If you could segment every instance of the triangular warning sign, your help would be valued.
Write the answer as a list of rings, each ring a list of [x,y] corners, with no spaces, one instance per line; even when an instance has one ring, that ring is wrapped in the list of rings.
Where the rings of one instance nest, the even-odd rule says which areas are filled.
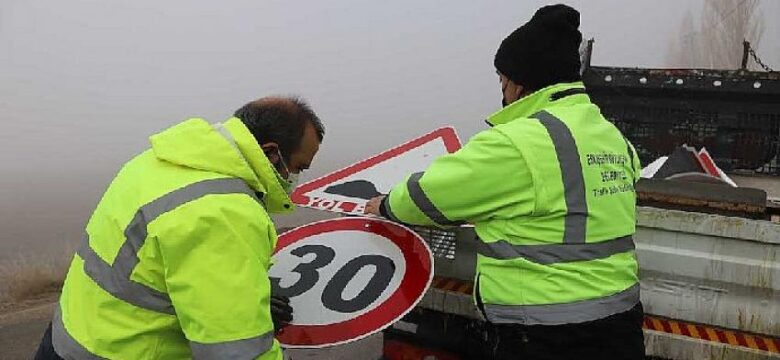
[[[301,206],[353,215],[362,214],[367,201],[376,196],[388,193],[394,185],[412,173],[425,170],[433,160],[440,156],[457,151],[462,146],[453,127],[444,127],[391,149],[299,186],[291,196],[294,203]]]

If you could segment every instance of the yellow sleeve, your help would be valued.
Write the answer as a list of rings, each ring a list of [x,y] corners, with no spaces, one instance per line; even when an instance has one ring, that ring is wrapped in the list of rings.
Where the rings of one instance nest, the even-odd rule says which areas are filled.
[[[521,153],[504,134],[495,129],[489,129],[478,134],[457,152],[443,156],[437,159],[422,173],[413,174],[393,188],[381,206],[381,211],[386,217],[399,222],[416,225],[427,225],[448,226],[461,224],[465,222],[475,223],[490,218],[511,218],[532,212],[534,205],[534,194],[530,172]]]
[[[274,330],[270,312],[270,282],[267,274],[272,250],[273,225],[261,206],[254,198],[245,194],[221,194],[204,196],[159,217],[164,223],[158,241],[164,260],[166,285],[182,329],[189,342],[195,358],[244,358],[281,359],[281,353],[278,342],[274,338]]]

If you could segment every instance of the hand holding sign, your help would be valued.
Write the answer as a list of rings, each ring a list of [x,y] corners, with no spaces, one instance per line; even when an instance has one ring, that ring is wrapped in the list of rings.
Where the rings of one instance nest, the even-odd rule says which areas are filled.
[[[270,301],[271,309],[271,315],[274,326],[275,331],[278,332],[292,320],[293,316],[293,310],[289,303],[289,298],[285,296],[277,296],[272,294]]]
[[[417,234],[402,226],[385,220],[362,218],[342,218],[310,224],[280,235],[270,275],[274,295],[289,297],[291,306],[295,309],[295,316],[277,339],[288,347],[319,347],[349,342],[375,333],[399,319],[415,306],[425,292],[432,278],[432,260],[430,251],[425,243]]]
[[[367,202],[365,209],[365,213],[368,214],[372,215],[381,216],[379,208],[380,210],[381,203],[386,196],[382,195],[383,196],[378,196],[371,199]]]

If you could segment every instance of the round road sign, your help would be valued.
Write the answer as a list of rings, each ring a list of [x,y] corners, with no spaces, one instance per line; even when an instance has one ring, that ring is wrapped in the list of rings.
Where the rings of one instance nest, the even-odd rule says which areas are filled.
[[[289,296],[294,312],[294,320],[276,337],[284,346],[292,348],[315,348],[351,342],[379,331],[397,321],[413,308],[422,297],[430,284],[433,276],[431,252],[420,236],[407,228],[389,221],[371,218],[354,217],[328,220],[299,227],[280,235],[269,273],[274,294]]]

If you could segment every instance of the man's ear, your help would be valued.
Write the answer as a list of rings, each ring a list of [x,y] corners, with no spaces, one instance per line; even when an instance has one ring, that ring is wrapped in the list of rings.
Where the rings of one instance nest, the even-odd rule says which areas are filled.
[[[510,80],[514,86],[515,90],[515,95],[516,99],[520,99],[524,96],[526,95],[525,88],[521,85],[515,83]]]
[[[276,164],[280,161],[279,154],[279,147],[277,143],[273,142],[269,142],[262,145],[261,144],[261,148],[268,159],[272,164]]]

